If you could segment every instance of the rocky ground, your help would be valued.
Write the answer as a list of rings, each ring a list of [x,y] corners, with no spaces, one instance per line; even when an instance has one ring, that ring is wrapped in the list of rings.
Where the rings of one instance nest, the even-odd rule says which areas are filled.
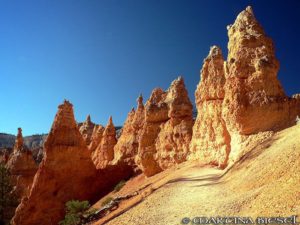
[[[146,178],[141,175],[130,180],[119,193],[110,193],[109,196],[119,196],[138,191],[139,195],[121,203],[119,208],[100,220],[92,224],[96,225],[105,224],[113,225],[124,224],[128,225],[143,224],[181,224],[181,219],[185,217],[193,218],[199,216],[242,216],[255,218],[259,216],[283,216],[300,215],[300,165],[299,161],[300,155],[300,124],[280,132],[266,139],[255,147],[251,149],[235,164],[225,170],[198,165],[196,162],[185,162],[178,167],[169,169],[150,178]],[[99,209],[105,197],[93,206]]]

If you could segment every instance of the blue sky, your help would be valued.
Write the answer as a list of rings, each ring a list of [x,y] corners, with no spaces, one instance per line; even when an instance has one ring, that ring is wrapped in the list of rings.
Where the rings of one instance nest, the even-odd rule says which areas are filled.
[[[91,114],[92,120],[97,123],[106,124],[108,118],[111,114],[116,125],[122,125],[130,109],[136,105],[136,99],[141,92],[147,100],[153,88],[160,87],[166,89],[177,76],[183,75],[192,101],[194,101],[194,92],[199,81],[199,71],[211,45],[220,45],[226,58],[228,40],[226,26],[232,23],[239,12],[248,5],[252,5],[256,16],[269,36],[273,38],[276,48],[276,53],[281,65],[279,77],[288,95],[300,92],[299,55],[300,25],[300,1],[239,1],[235,0],[219,1],[188,1],[168,0],[162,1],[118,0],[70,0],[0,1],[0,98],[0,132],[16,133],[18,127],[22,127],[25,135],[40,133],[45,133],[49,131],[59,104],[65,99],[69,99],[73,104],[77,121],[85,120],[87,114]]]

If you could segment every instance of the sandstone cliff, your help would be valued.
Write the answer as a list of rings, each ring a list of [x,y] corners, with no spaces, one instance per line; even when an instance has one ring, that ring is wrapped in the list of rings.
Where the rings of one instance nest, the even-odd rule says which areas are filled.
[[[151,176],[175,164],[185,161],[187,156],[189,143],[192,136],[192,128],[193,124],[192,115],[192,105],[189,99],[184,83],[183,78],[179,77],[177,80],[173,81],[169,89],[165,92],[159,88],[154,89],[150,97],[145,106],[145,122],[141,131],[140,142],[136,162],[146,176]]]
[[[112,188],[119,180],[127,178],[131,174],[126,169],[117,167],[111,167],[104,170],[97,171],[91,159],[90,151],[88,150],[85,142],[79,131],[77,124],[74,117],[72,104],[65,100],[64,104],[60,105],[50,132],[44,145],[45,151],[45,156],[35,176],[29,195],[23,199],[17,209],[13,220],[13,224],[18,225],[49,225],[56,224],[64,217],[64,212],[65,202],[72,199],[85,200],[89,200],[92,202],[97,199]]]
[[[198,113],[193,130],[193,140],[191,143],[191,159],[195,158],[200,160],[201,162],[216,165],[222,167],[226,167],[230,150],[230,136],[227,130],[225,121],[222,116],[222,105],[225,93],[224,88],[225,82],[224,67],[224,61],[221,49],[214,45],[210,50],[209,54],[205,60],[201,72],[201,81],[197,87],[195,94]]]
[[[38,167],[35,162],[33,158],[32,153],[25,145],[24,147],[24,142],[22,134],[22,129],[18,127],[18,132],[14,147],[13,152],[10,156],[6,166],[9,170],[12,176],[11,175],[13,185],[15,186],[14,190],[18,198],[20,199],[27,194],[31,186],[33,179],[34,176],[37,171]]]
[[[160,167],[164,170],[176,164],[178,164],[186,160],[187,155],[189,152],[189,146],[192,136],[193,119],[192,118],[192,105],[188,96],[188,93],[185,87],[184,81],[182,77],[180,77],[173,81],[170,87],[167,91],[167,94],[165,100],[168,106],[168,121],[167,121],[161,125],[159,134],[155,146],[156,144],[157,153],[155,157]]]
[[[95,125],[92,133],[91,140],[91,141],[88,147],[91,152],[93,152],[101,142],[105,128],[101,125]]]
[[[115,164],[124,163],[131,166],[133,170],[137,170],[135,162],[135,158],[137,154],[140,142],[141,130],[144,124],[145,118],[145,111],[143,103],[143,98],[141,94],[137,100],[138,106],[135,112],[134,107],[128,114],[128,116],[124,124],[122,132],[117,144],[114,149],[115,156],[114,161]]]
[[[272,40],[266,35],[261,26],[257,21],[254,15],[251,7],[248,7],[239,14],[233,25],[228,25],[228,37],[229,37],[227,62],[224,60],[220,49],[216,47],[212,47],[209,55],[205,60],[201,72],[201,81],[197,88],[195,95],[198,113],[193,130],[194,131],[191,146],[191,159],[198,159],[205,163],[217,165],[223,168],[227,165],[229,157],[233,161],[241,155],[241,151],[243,144],[247,144],[251,138],[261,132],[271,132],[279,130],[292,125],[295,123],[295,119],[300,110],[299,100],[296,98],[288,98],[285,94],[283,89],[277,78],[277,74],[279,69],[279,63],[275,56],[274,46]]]
[[[88,146],[91,142],[91,140],[93,132],[95,125],[91,120],[91,118],[89,114],[86,119],[83,123],[79,125],[79,130],[82,135],[84,140],[85,140],[85,141]]]
[[[112,117],[110,117],[107,125],[104,131],[103,136],[101,140],[101,142],[96,149],[92,157],[95,164],[98,169],[104,169],[110,163],[111,163],[114,158],[114,146],[116,145],[117,141],[116,136],[116,132],[112,119]]]

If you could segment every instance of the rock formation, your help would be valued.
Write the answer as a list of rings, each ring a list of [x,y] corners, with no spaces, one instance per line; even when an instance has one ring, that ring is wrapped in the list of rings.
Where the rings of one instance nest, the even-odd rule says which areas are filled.
[[[187,155],[189,152],[189,146],[192,136],[193,119],[192,116],[192,105],[188,96],[188,93],[185,87],[184,81],[182,77],[180,77],[173,81],[170,87],[167,91],[166,97],[164,101],[168,104],[168,121],[161,125],[160,130],[158,137],[156,141],[156,145],[157,153],[155,157],[160,167],[164,170],[168,168],[173,165],[178,164],[186,160]]]
[[[145,121],[141,133],[138,154],[135,161],[146,176],[151,176],[167,168],[172,165],[179,163],[185,160],[188,152],[188,147],[192,134],[192,128],[193,124],[192,115],[192,105],[188,97],[182,77],[180,77],[172,83],[170,88],[165,92],[159,88],[154,89],[150,97],[145,106]]]
[[[116,145],[117,141],[116,136],[116,132],[112,119],[112,117],[110,117],[107,125],[104,131],[103,136],[101,142],[98,146],[93,154],[93,160],[98,170],[99,169],[104,169],[114,158],[114,146]]]
[[[223,104],[223,114],[228,122],[228,129],[232,132],[238,132],[239,134],[246,135],[268,130],[274,130],[283,126],[287,123],[289,114],[288,110],[287,98],[277,78],[277,74],[279,69],[279,63],[275,56],[274,47],[272,40],[266,36],[262,28],[255,18],[251,7],[248,7],[239,14],[234,24],[228,27],[228,34],[229,38],[228,49],[228,58],[225,67],[226,71],[225,98]]]
[[[158,165],[158,163],[155,159],[155,155],[157,151],[155,144],[157,138],[160,131],[160,125],[168,120],[168,106],[164,101],[166,94],[161,88],[157,88],[153,90],[151,95],[145,105],[145,122],[141,131],[140,141],[139,145],[138,154],[135,160],[137,164],[146,176],[151,176],[163,170]]]
[[[19,198],[20,199],[27,194],[30,188],[33,181],[34,176],[37,171],[38,167],[35,162],[33,158],[32,153],[28,148],[23,145],[25,143],[23,142],[22,129],[18,127],[18,132],[14,147],[13,153],[11,155],[6,165],[9,170],[11,174],[12,180],[12,182],[15,187],[15,192],[16,194]]]
[[[16,137],[14,148],[14,152],[16,152],[24,149],[22,148],[24,147],[23,145],[24,143],[22,133],[22,129],[20,128],[18,128],[18,133]]]
[[[137,170],[135,162],[135,158],[137,154],[139,146],[139,142],[142,128],[144,123],[145,117],[145,111],[143,103],[143,98],[141,94],[137,100],[138,106],[136,112],[133,108],[128,114],[128,116],[124,124],[122,132],[117,144],[114,149],[115,156],[114,163],[124,163],[131,166],[133,170]]]
[[[288,98],[285,94],[277,78],[277,74],[279,69],[279,63],[275,56],[274,48],[272,40],[266,36],[262,28],[255,18],[251,7],[248,7],[239,14],[234,24],[227,27],[229,37],[227,62],[225,63],[220,49],[216,47],[212,47],[209,55],[205,60],[201,74],[201,81],[197,88],[196,94],[196,103],[198,111],[198,115],[193,130],[193,138],[191,144],[191,158],[199,159],[204,163],[214,164],[224,168],[227,164],[229,151],[232,159],[236,158],[239,154],[240,149],[242,148],[241,144],[251,135],[266,131],[275,131],[289,126],[293,124],[296,116],[300,111],[299,99],[293,98]]]
[[[95,201],[106,193],[118,182],[122,179],[126,179],[130,175],[126,168],[111,167],[106,170],[97,171],[91,159],[90,153],[83,138],[80,133],[74,117],[72,104],[65,100],[64,104],[60,105],[50,132],[44,145],[45,151],[45,155],[35,176],[33,184],[28,197],[24,198],[17,209],[13,221],[13,225],[48,225],[57,224],[63,218],[65,203],[72,199]]]
[[[85,121],[79,126],[79,130],[83,137],[87,145],[89,145],[91,142],[92,135],[94,130],[95,125],[91,120],[91,118],[89,114],[86,119],[86,121]]]
[[[223,167],[227,165],[228,158],[230,150],[230,136],[227,130],[225,121],[222,117],[222,105],[225,93],[224,90],[225,81],[224,68],[224,61],[221,49],[214,45],[210,50],[209,54],[205,60],[201,72],[201,81],[197,87],[195,94],[196,101],[196,105],[198,112],[194,127],[193,128],[193,138],[191,144],[191,154],[190,158],[198,159],[203,163],[211,164]]]
[[[95,125],[92,133],[91,140],[91,141],[88,147],[91,152],[93,152],[101,142],[105,128],[101,125]]]

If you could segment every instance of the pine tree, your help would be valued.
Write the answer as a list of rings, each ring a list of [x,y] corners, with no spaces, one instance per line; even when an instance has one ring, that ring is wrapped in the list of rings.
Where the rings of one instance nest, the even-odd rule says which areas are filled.
[[[10,175],[9,170],[5,167],[4,163],[0,163],[0,224],[5,224],[5,220],[9,219],[5,213],[6,212],[8,211],[10,207],[14,206],[16,203],[16,199],[12,191],[13,191],[13,186],[11,183],[10,179]]]

